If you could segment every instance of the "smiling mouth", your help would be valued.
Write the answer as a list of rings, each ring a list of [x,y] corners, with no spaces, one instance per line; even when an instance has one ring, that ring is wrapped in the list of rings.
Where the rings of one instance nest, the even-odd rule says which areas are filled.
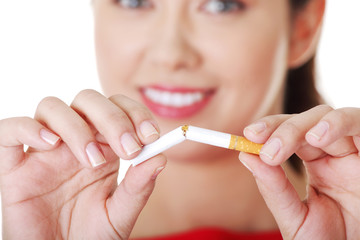
[[[210,99],[214,95],[215,91],[213,88],[200,88],[172,87],[154,86],[149,87],[145,87],[140,90],[144,102],[151,111],[156,114],[163,117],[174,118],[182,118],[189,117],[199,112],[208,104]]]

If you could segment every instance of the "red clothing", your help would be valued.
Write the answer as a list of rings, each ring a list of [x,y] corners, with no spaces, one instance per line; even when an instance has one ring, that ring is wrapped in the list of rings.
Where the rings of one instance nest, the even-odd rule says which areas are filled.
[[[136,239],[137,240],[281,240],[283,239],[279,231],[264,232],[256,233],[238,233],[222,229],[216,228],[205,228],[203,229],[198,229],[183,233],[179,233],[171,235],[166,236],[146,238]]]

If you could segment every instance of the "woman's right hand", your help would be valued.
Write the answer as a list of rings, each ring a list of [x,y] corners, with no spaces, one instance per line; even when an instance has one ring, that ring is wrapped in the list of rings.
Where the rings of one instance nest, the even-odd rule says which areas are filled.
[[[0,174],[3,216],[3,239],[127,239],[139,214],[146,203],[154,187],[155,178],[165,166],[167,160],[161,155],[136,167],[130,167],[123,181],[118,186],[117,181],[119,165],[118,157],[129,159],[137,155],[141,145],[151,143],[159,137],[159,130],[149,111],[141,105],[119,94],[108,99],[94,90],[84,90],[77,95],[70,107],[57,98],[52,97],[46,98],[39,104],[34,119],[24,117],[0,120]],[[28,151],[24,152],[24,145],[29,145]]]

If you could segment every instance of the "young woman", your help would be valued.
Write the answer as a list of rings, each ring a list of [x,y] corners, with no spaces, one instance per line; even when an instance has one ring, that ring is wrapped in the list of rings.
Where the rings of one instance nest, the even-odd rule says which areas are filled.
[[[354,108],[334,109],[325,105],[318,105],[321,101],[315,90],[312,72],[314,57],[326,0],[93,0],[98,68],[104,95],[92,90],[84,90],[77,95],[70,106],[55,98],[49,97],[40,102],[34,118],[13,118],[0,121],[0,165],[3,217],[3,235],[5,239],[122,239],[131,238],[246,239],[357,239],[360,235],[358,226],[360,219],[358,182],[360,170],[360,110]],[[165,133],[183,124],[189,124],[238,135],[243,134],[252,141],[265,144],[259,156],[231,151],[197,143],[186,142],[135,167],[130,167],[123,181],[117,185],[119,158],[128,159],[134,158],[143,146],[157,140],[161,132]],[[24,154],[23,144],[30,146]],[[155,180],[160,174],[154,191]]]

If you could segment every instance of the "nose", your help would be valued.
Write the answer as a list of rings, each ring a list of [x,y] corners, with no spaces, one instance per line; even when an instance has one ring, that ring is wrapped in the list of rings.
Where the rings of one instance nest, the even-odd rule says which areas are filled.
[[[160,68],[164,68],[170,72],[185,69],[190,70],[196,68],[201,62],[201,57],[193,43],[192,35],[185,21],[180,17],[173,16],[167,16],[167,19],[161,19],[154,26],[153,36],[147,52],[149,60],[153,66]]]

